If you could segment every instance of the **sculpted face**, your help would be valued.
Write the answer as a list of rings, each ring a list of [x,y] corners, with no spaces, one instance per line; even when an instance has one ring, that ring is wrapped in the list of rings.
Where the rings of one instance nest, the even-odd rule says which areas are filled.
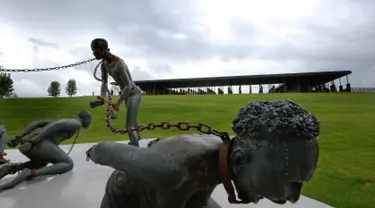
[[[288,141],[276,141],[272,144],[262,143],[254,141],[258,147],[248,149],[241,147],[235,148],[232,152],[231,162],[233,168],[234,182],[240,199],[250,202],[257,203],[261,198],[266,198],[278,204],[283,204],[287,201],[294,203],[298,201],[301,193],[303,182],[309,181],[312,177],[316,169],[318,158],[318,143],[316,139],[308,141],[295,138],[297,139],[288,139]]]
[[[278,204],[283,204],[287,201],[294,203],[299,200],[303,182],[309,181],[314,173],[317,165],[318,157],[318,142],[317,138],[320,132],[320,121],[311,113],[297,104],[289,100],[275,100],[273,101],[255,101],[242,108],[234,120],[232,129],[236,134],[236,138],[232,141],[230,161],[233,174],[233,178],[239,197],[246,201],[255,203],[262,198],[266,198]]]
[[[86,129],[91,125],[92,118],[91,117],[89,118],[85,118],[85,120],[83,120],[82,127]]]
[[[81,122],[81,126],[85,129],[87,129],[90,125],[92,120],[92,116],[91,113],[84,111],[83,111],[79,113],[77,117],[80,121]]]
[[[105,57],[108,50],[95,46],[92,42],[91,47],[91,48],[93,52],[94,57],[98,60],[100,60],[104,58]]]

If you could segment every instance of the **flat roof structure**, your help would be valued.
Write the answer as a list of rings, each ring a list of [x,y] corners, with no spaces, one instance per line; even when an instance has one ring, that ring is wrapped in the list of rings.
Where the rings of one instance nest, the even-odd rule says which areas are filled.
[[[348,70],[344,70],[340,71],[326,71],[312,72],[296,73],[274,74],[253,75],[237,76],[208,77],[200,78],[165,79],[147,80],[139,80],[134,82],[142,89],[163,88],[174,88],[193,87],[216,86],[248,85],[273,84],[280,83],[284,83],[295,82],[299,80],[308,80],[311,85],[318,85],[323,83],[327,83],[336,79],[343,77],[352,73],[352,71]]]

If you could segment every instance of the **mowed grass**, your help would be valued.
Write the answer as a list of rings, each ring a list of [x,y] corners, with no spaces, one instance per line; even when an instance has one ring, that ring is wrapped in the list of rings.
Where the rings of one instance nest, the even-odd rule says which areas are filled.
[[[250,102],[257,100],[288,99],[292,100],[315,114],[321,120],[320,155],[317,171],[313,179],[304,185],[303,194],[336,207],[345,208],[366,208],[374,207],[375,201],[375,94],[367,93],[317,93],[315,94],[281,94],[245,95],[216,95],[194,96],[144,96],[142,101],[138,121],[141,126],[151,122],[171,121],[169,122],[188,121],[194,124],[200,122],[208,124],[219,130],[226,131],[233,135],[231,128],[231,122],[240,109]],[[0,124],[7,126],[10,138],[20,131],[31,122],[38,119],[73,117],[81,110],[86,109],[92,111],[94,117],[91,127],[81,133],[78,142],[97,142],[103,140],[111,141],[128,139],[127,135],[114,135],[106,129],[105,120],[105,107],[90,109],[87,104],[95,97],[81,97],[76,98],[5,99],[0,100]],[[183,132],[175,130],[159,130],[142,132],[142,136],[147,138],[164,137],[177,134],[196,133],[196,132]],[[125,113],[123,105],[118,119],[112,124],[118,128],[123,128],[125,123]]]

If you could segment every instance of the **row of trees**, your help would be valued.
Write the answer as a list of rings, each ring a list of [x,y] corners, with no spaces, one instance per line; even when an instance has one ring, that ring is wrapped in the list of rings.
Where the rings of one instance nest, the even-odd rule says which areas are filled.
[[[11,79],[11,74],[7,73],[0,73],[0,98],[9,97],[17,97],[16,93],[14,92],[14,88],[13,86],[14,82],[12,78]],[[59,82],[57,81],[52,81],[49,86],[47,90],[49,96],[56,97],[60,96],[61,92],[61,87]],[[77,92],[77,87],[75,79],[69,79],[68,81],[65,89],[66,93],[69,97],[74,96]]]
[[[57,81],[52,81],[49,86],[47,92],[48,90],[48,95],[53,97],[57,97],[61,94],[61,90],[60,83]],[[66,94],[70,97],[71,97],[77,93],[77,88],[75,79],[71,79],[69,80],[68,81],[65,90]]]

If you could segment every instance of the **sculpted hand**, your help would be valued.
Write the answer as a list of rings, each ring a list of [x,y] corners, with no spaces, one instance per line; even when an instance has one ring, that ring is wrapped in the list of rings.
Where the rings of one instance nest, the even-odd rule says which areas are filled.
[[[115,103],[116,104],[112,104],[112,106],[117,112],[119,109],[119,104]]]
[[[9,147],[13,148],[19,145],[18,144],[15,140],[14,140],[11,140],[7,141],[8,148]]]
[[[19,146],[17,145],[21,142],[22,138],[21,136],[15,136],[15,137],[7,142],[8,147],[15,148],[13,147]]]

